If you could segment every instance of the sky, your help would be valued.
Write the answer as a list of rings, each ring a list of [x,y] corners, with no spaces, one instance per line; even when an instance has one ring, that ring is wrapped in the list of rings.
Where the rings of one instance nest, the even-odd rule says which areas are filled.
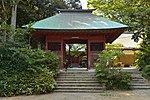
[[[82,5],[82,9],[87,9],[87,0],[80,0],[80,1]]]

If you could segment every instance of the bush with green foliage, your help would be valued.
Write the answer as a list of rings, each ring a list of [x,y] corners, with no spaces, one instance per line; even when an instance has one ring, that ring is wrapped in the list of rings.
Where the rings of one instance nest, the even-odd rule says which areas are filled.
[[[124,72],[122,72],[118,69],[115,69],[111,68],[113,69],[105,68],[101,67],[102,68],[98,68],[96,71],[96,77],[98,78],[99,82],[105,85],[106,89],[126,89],[124,90],[130,89],[130,82],[132,78],[130,77],[132,76]]]
[[[137,52],[137,61],[136,61],[139,67],[142,69],[147,65],[150,65],[150,51],[149,53],[150,47],[150,43],[146,43],[146,41],[142,41],[144,42],[140,44],[142,45],[139,46],[141,46],[139,52]]]
[[[150,80],[150,65],[146,65],[143,69],[142,71],[142,75],[147,79]]]
[[[55,88],[56,84],[54,78],[59,72],[59,63],[57,55],[51,52],[47,52],[40,50],[34,50],[25,48],[5,47],[0,47],[0,96],[12,96],[24,94],[35,94],[46,93],[51,91]]]
[[[100,82],[106,86],[106,89],[130,89],[130,82],[132,78],[130,77],[132,76],[126,73],[120,71],[122,70],[114,68],[113,67],[113,66],[118,57],[123,55],[123,53],[119,48],[115,48],[110,46],[111,47],[109,47],[105,50],[103,50],[101,54],[99,54],[97,61],[96,65],[95,63],[96,69],[96,76]]]
[[[144,40],[143,41],[140,45],[141,46],[139,52],[137,52],[137,58],[136,63],[142,72],[143,76],[148,79],[150,80],[150,75],[148,71],[150,69],[149,64],[150,66],[150,50],[149,52],[150,48],[150,39],[147,38]]]

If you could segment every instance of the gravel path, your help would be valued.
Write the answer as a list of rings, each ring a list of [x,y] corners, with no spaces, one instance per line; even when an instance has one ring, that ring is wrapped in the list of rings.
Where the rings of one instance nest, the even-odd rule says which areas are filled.
[[[55,93],[40,95],[23,96],[11,97],[6,97],[4,98],[0,97],[0,100],[150,100],[150,90],[134,90],[130,91],[108,91],[104,93],[95,93],[97,94],[93,93]]]

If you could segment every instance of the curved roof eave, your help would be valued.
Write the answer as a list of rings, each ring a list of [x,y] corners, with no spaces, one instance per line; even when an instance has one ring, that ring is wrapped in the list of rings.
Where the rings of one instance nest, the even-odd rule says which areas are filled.
[[[68,12],[66,11],[59,14],[57,14],[53,16],[36,22],[32,25],[32,28],[42,30],[99,30],[112,29],[127,28],[128,26],[123,24],[106,19],[92,14],[89,12],[84,12],[86,11],[82,12],[81,9],[78,13],[77,11],[75,12],[70,12],[70,11]]]
[[[103,30],[101,31],[109,30],[122,29],[127,29],[129,27],[121,27],[117,28],[113,28],[99,29],[50,29],[36,28],[33,29],[37,30],[43,30],[56,31],[89,31],[96,30],[94,31]]]

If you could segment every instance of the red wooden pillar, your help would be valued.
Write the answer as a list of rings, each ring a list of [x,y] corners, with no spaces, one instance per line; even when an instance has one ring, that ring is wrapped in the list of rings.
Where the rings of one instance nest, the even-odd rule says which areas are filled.
[[[90,40],[88,40],[87,46],[88,50],[87,48],[88,52],[88,55],[87,53],[88,59],[88,64],[87,69],[90,69],[91,67],[91,59],[90,46]]]
[[[46,39],[45,42],[46,47],[45,45],[45,50],[48,50],[48,43],[47,34],[45,38]]]
[[[103,50],[107,49],[106,48],[105,42],[103,42]]]
[[[63,42],[63,68],[65,68],[66,64],[66,46],[65,48],[66,45],[64,41]]]
[[[61,65],[60,63],[61,67],[59,68],[64,69],[64,42],[62,38],[61,43]]]

